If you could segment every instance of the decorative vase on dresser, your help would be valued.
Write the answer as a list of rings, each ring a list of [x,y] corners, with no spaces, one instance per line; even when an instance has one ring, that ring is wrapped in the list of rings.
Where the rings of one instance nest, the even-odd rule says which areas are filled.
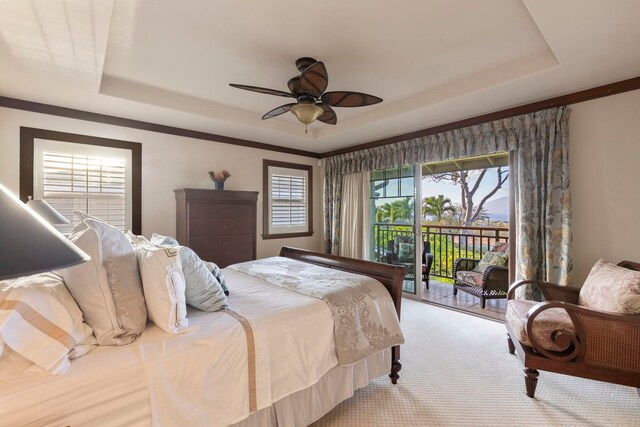
[[[180,244],[192,248],[203,260],[213,262],[222,268],[235,263],[256,259],[256,207],[258,192],[242,191],[220,191],[204,189],[184,189],[175,190],[177,213],[177,239]]]

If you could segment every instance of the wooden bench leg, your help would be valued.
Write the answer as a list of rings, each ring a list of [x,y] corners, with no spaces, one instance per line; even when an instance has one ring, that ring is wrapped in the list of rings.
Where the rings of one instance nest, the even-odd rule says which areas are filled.
[[[539,373],[537,370],[524,367],[526,391],[527,397],[533,398],[534,396],[537,384]]]

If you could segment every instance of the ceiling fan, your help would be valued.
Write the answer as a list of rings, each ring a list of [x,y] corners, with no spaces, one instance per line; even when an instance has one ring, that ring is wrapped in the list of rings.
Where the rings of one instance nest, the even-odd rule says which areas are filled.
[[[324,63],[309,57],[304,57],[296,60],[295,65],[301,74],[290,79],[287,84],[290,92],[245,85],[230,83],[232,87],[260,93],[296,99],[297,102],[282,105],[264,114],[262,118],[264,120],[275,117],[290,111],[297,117],[299,121],[305,124],[305,133],[307,132],[306,126],[316,120],[333,125],[337,123],[336,114],[332,107],[358,107],[371,105],[383,102],[381,98],[360,92],[342,91],[325,92],[328,85],[328,75]]]

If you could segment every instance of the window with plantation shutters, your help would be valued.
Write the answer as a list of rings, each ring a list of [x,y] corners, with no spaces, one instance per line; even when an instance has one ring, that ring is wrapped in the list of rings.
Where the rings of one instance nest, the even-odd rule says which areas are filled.
[[[311,235],[311,166],[286,163],[265,160],[265,206],[264,213],[265,221],[263,238],[289,237],[307,235]]]
[[[35,154],[34,175],[34,196],[45,200],[55,209],[71,221],[71,225],[58,227],[64,233],[68,233],[80,221],[72,215],[74,210],[81,210],[99,218],[124,231],[131,229],[131,151],[117,148],[93,146],[56,141],[36,140],[34,147]]]

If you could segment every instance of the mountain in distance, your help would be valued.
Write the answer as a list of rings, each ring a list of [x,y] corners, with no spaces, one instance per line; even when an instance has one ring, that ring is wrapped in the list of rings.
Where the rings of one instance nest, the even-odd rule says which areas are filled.
[[[484,209],[491,220],[504,221],[509,221],[509,196],[504,196],[495,199],[491,199],[484,204]]]

